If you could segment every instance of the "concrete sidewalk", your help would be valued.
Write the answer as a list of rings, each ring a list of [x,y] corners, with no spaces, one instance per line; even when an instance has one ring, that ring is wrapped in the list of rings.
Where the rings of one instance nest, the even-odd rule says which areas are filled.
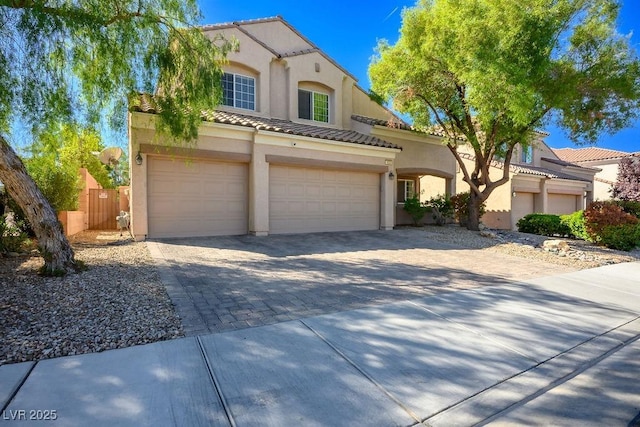
[[[340,425],[418,425],[440,426],[485,424],[506,425],[589,425],[626,426],[640,411],[640,263],[628,263],[531,280],[478,288],[254,328],[194,337],[98,353],[0,367],[0,424],[43,425],[39,418],[57,418],[50,424],[70,426],[99,425],[235,425],[239,426]]]

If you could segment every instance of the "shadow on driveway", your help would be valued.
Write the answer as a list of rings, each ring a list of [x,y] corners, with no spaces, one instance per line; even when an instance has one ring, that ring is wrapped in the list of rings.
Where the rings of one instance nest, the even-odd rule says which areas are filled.
[[[404,230],[264,236],[233,236],[162,240],[148,243],[152,253],[161,264],[163,280],[174,284],[169,292],[188,335],[239,329],[422,297],[442,292],[507,283],[509,279],[541,276],[557,272],[557,266],[474,249],[465,249],[431,240],[426,233],[419,230]]]

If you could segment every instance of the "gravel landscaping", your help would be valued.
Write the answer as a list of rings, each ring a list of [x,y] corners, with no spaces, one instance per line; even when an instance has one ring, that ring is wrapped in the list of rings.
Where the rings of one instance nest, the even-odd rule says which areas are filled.
[[[145,242],[133,242],[115,232],[86,231],[70,238],[78,259],[86,262],[89,270],[61,278],[45,278],[36,274],[43,262],[36,254],[0,258],[0,365],[77,354],[88,353],[177,338],[185,335],[179,319],[160,279]],[[527,259],[536,259],[577,269],[591,268],[608,264],[640,260],[640,249],[627,253],[594,246],[586,242],[568,240],[569,247],[562,250],[546,250],[539,247],[548,238],[516,232],[494,231],[472,232],[457,226],[427,226],[415,231],[435,240],[481,251],[478,256],[488,256],[495,251]]]
[[[36,275],[43,262],[38,255],[0,258],[0,365],[18,362],[94,352],[176,338],[183,336],[182,327],[158,275],[145,243],[130,241],[116,233],[83,232],[71,239],[77,259],[85,262],[90,270],[60,278],[47,278]]]

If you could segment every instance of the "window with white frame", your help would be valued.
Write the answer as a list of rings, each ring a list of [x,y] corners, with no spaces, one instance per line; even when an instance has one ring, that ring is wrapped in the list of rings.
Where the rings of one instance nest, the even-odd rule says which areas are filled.
[[[407,200],[415,196],[416,192],[415,190],[416,186],[414,180],[404,179],[397,179],[397,191],[398,203],[403,203]]]
[[[250,110],[255,110],[255,78],[238,74],[228,73],[224,73],[222,78],[223,96],[223,105]]]
[[[329,123],[329,94],[300,89],[298,91],[298,117],[304,119],[313,120],[319,122]]]

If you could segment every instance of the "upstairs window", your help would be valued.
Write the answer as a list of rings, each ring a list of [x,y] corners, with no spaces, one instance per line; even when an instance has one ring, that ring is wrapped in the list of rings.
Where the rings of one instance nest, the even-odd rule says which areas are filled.
[[[298,92],[298,108],[299,118],[317,121],[318,122],[329,123],[329,95],[324,93],[299,89]]]
[[[531,146],[524,146],[522,147],[521,158],[521,163],[530,164],[533,162],[533,150]]]
[[[250,110],[255,110],[255,80],[254,78],[238,74],[224,73],[222,78],[223,96],[223,105]]]

